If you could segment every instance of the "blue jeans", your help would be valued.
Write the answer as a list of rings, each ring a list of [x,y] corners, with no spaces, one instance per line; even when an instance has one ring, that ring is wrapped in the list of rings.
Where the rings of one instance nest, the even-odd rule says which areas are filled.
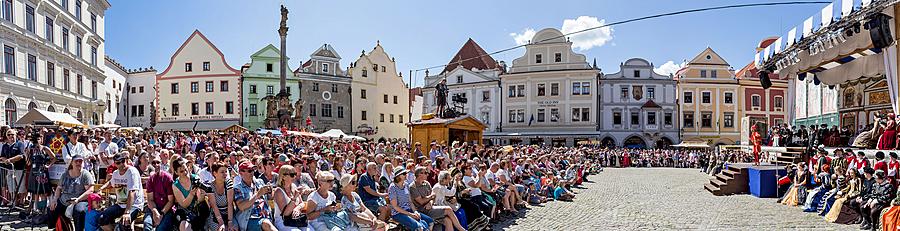
[[[153,225],[154,222],[152,218],[152,213],[149,208],[146,208],[144,215],[144,231],[163,230],[174,230],[174,226],[175,216],[174,212],[170,210],[166,213],[161,215],[159,224],[155,228]]]
[[[421,219],[416,220],[411,217],[410,216],[398,213],[398,214],[391,216],[394,220],[404,227],[410,230],[416,231],[421,230],[427,230],[430,224],[434,224],[434,220],[426,215],[421,213],[419,213]]]

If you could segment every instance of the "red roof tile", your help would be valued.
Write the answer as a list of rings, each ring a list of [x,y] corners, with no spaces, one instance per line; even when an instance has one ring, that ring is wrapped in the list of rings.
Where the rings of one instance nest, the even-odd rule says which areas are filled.
[[[468,40],[456,54],[441,73],[445,73],[450,71],[461,65],[467,69],[477,68],[483,70],[499,68],[499,64],[478,45],[473,39],[469,38]]]

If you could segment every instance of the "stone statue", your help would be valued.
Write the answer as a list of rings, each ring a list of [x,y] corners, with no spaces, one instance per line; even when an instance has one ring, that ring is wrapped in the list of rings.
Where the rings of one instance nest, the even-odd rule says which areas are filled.
[[[294,114],[295,114],[294,118],[299,119],[303,118],[302,114],[303,103],[302,101],[298,99],[294,104]]]
[[[266,114],[267,112],[267,117],[271,117],[273,118],[277,117],[277,107],[276,103],[272,101],[268,101],[266,106],[267,106]]]
[[[283,5],[281,5],[281,22],[280,24],[282,28],[286,28],[287,27],[287,23],[289,10]]]

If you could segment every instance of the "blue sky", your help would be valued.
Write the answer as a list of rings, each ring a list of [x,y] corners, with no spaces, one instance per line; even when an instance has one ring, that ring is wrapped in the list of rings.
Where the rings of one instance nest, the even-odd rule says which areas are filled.
[[[652,0],[628,1],[487,1],[483,0],[421,1],[395,0],[389,1],[237,0],[156,0],[152,1],[110,0],[112,7],[106,12],[106,54],[129,68],[154,66],[157,70],[165,69],[171,56],[193,30],[198,29],[222,50],[231,66],[237,68],[248,62],[250,55],[268,44],[278,44],[279,5],[285,3],[290,10],[288,45],[288,56],[292,59],[290,65],[295,68],[323,43],[331,44],[343,58],[341,65],[345,68],[358,57],[362,50],[370,51],[378,39],[389,54],[396,58],[398,70],[408,79],[409,70],[446,64],[470,36],[489,52],[515,46],[517,36],[527,33],[528,29],[538,30],[548,27],[562,29],[565,20],[573,28],[692,8],[751,3],[750,1]],[[606,74],[616,72],[620,62],[633,57],[643,57],[660,66],[669,61],[678,64],[693,57],[709,45],[737,69],[752,61],[755,46],[764,37],[782,35],[825,6],[820,4],[746,8],[696,13],[654,19],[615,26],[608,33],[596,32],[578,42],[583,46],[575,50],[586,55],[589,61],[595,59]],[[524,48],[493,56],[508,63],[524,53]],[[414,85],[421,85],[424,73],[420,72]],[[753,2],[777,2],[767,0]]]

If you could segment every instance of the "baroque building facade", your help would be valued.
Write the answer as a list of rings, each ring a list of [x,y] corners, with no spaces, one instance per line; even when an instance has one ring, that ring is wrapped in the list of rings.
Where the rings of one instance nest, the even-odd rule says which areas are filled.
[[[5,125],[12,125],[19,118],[32,109],[39,109],[70,114],[85,124],[94,125],[108,122],[105,118],[111,100],[105,93],[106,74],[104,69],[105,45],[105,12],[111,5],[105,0],[67,1],[47,1],[3,0],[0,4],[0,45],[3,50],[2,62],[0,66],[0,98],[4,103],[4,113],[0,120]]]
[[[739,90],[740,86],[730,65],[712,49],[707,47],[675,74],[677,85],[677,90],[682,136],[681,140],[686,141],[703,142],[710,145],[735,144],[741,139],[739,127],[741,113],[739,99]]]
[[[303,63],[294,73],[297,77],[299,82],[298,86],[300,90],[298,94],[303,106],[298,118],[301,125],[310,131],[320,133],[332,129],[339,129],[345,132],[350,132],[352,128],[351,97],[351,78],[340,65],[341,57],[330,44],[324,44],[311,54],[310,59]]]
[[[632,58],[620,64],[619,71],[615,73],[605,74],[600,80],[600,93],[598,97],[600,107],[599,112],[601,144],[608,146],[636,148],[664,148],[680,142],[679,135],[679,126],[677,126],[676,83],[671,76],[662,75],[654,72],[653,66],[649,61],[639,58]]]
[[[392,139],[402,139],[409,140],[409,131],[406,125],[410,118],[409,93],[408,85],[397,71],[395,60],[385,52],[379,41],[369,53],[363,51],[359,58],[351,64],[348,70],[348,75],[352,77],[351,86],[352,134],[364,137],[371,140]]]
[[[241,85],[243,90],[241,91],[244,102],[243,109],[242,122],[243,126],[251,130],[255,130],[261,128],[266,128],[265,121],[270,111],[270,106],[276,105],[267,105],[267,101],[262,99],[268,96],[273,96],[279,93],[280,89],[280,59],[281,51],[270,43],[250,56],[251,61],[241,67],[242,78]],[[286,91],[291,94],[290,101],[295,103],[299,98],[299,87],[296,77],[292,74],[287,74]],[[290,60],[287,56],[285,59]]]

